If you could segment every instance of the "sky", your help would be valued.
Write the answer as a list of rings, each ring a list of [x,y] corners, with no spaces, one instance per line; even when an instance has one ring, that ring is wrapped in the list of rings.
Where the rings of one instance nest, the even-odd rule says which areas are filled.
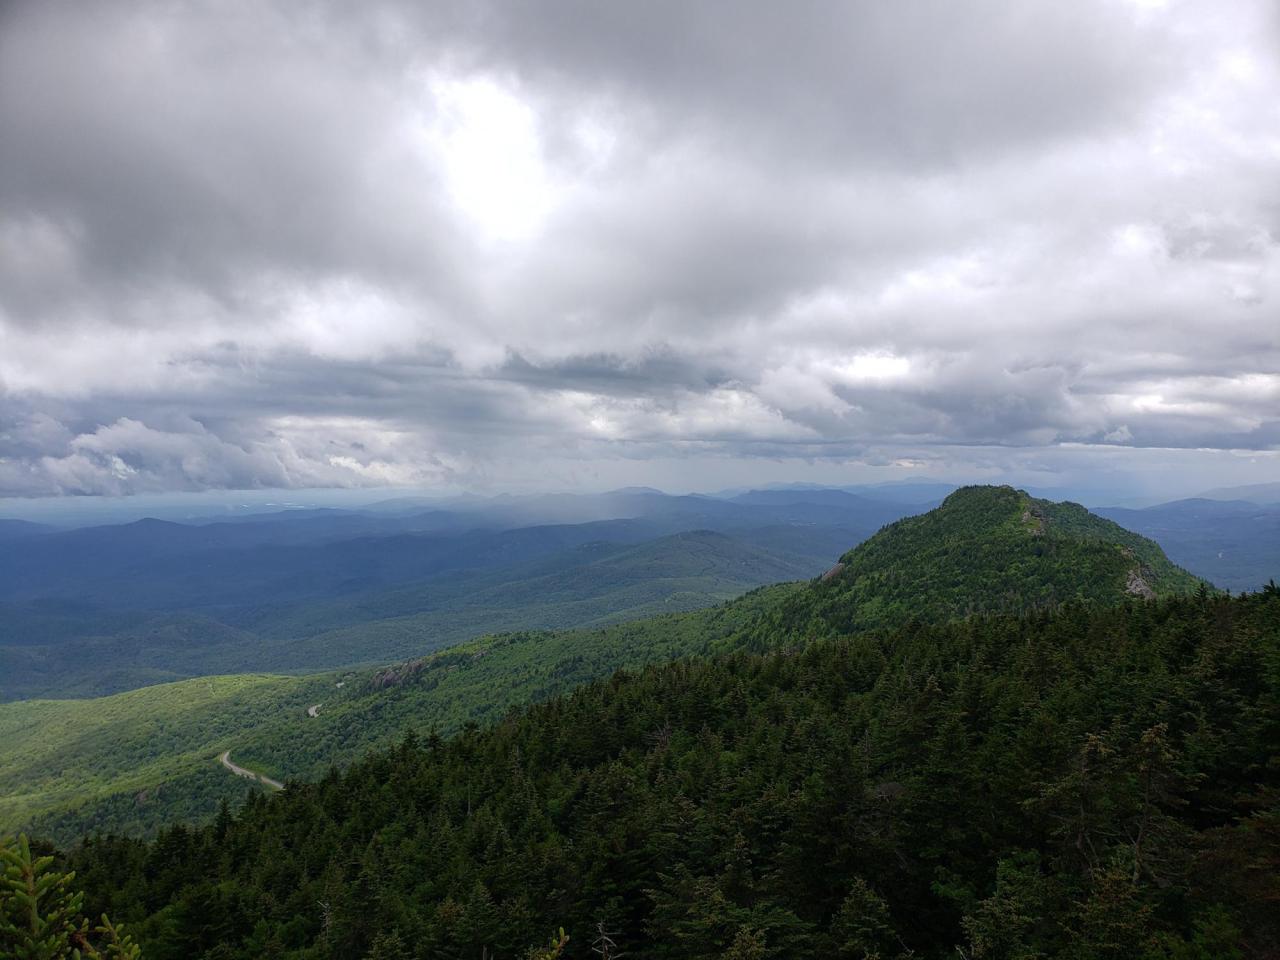
[[[236,490],[407,488],[446,493],[602,489],[642,483],[678,492],[784,482],[851,483],[922,477],[1182,495],[1197,489],[1280,480],[1280,12],[1273,0],[904,0],[892,3],[645,2],[202,2],[0,3],[0,497],[113,496]]]

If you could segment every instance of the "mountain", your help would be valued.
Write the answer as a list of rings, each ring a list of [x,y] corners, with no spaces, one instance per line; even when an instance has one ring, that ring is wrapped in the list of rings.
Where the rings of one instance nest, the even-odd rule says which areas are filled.
[[[956,485],[923,479],[910,479],[905,480],[843,488],[866,498],[904,504],[936,504],[957,489]]]
[[[762,584],[811,576],[820,566],[814,558],[782,549],[767,549],[711,531],[691,531],[637,544],[590,543],[538,561],[491,571],[470,571],[407,587],[334,601],[301,605],[296,612],[278,610],[252,628],[271,642],[253,660],[258,669],[285,669],[300,663],[323,669],[417,655],[497,631],[562,629],[597,625],[700,608],[738,596]]]
[[[208,608],[233,609],[404,583],[453,570],[517,563],[598,540],[637,542],[665,533],[628,520],[496,530],[418,533],[402,530],[376,535],[332,536],[327,519],[250,523],[183,524],[147,519],[119,526],[88,528],[40,538],[18,555],[0,557],[0,600],[17,601],[63,597],[110,607],[161,610]],[[323,531],[319,536],[310,533],[318,522]]]
[[[152,844],[102,836],[60,861],[87,890],[87,912],[127,922],[150,956],[338,958],[519,956],[563,927],[564,958],[590,957],[605,933],[617,951],[662,960],[691,957],[874,957],[1268,958],[1280,951],[1275,865],[1280,857],[1276,746],[1280,739],[1280,591],[1240,599],[1210,593],[1108,607],[1097,604],[860,634],[762,654],[682,661],[621,674],[443,742],[424,731],[340,771],[222,813],[204,828],[166,830]],[[1074,511],[1051,511],[1044,522],[1070,526]]]
[[[394,743],[408,726],[452,735],[471,723],[494,724],[512,709],[568,691],[613,672],[732,647],[756,618],[799,583],[761,588],[720,607],[587,629],[513,633],[484,637],[396,665],[298,677],[243,675],[199,678],[155,685],[92,700],[45,700],[0,704],[0,737],[13,746],[0,754],[0,834],[30,828],[68,843],[93,829],[146,835],[178,818],[207,819],[223,798],[239,802],[252,787],[226,773],[215,760],[224,749],[234,751],[236,761],[281,779],[319,777],[332,764],[354,762],[370,748]]]
[[[272,670],[312,671],[419,655],[437,647],[499,630],[564,628],[704,606],[769,581],[817,574],[837,554],[918,507],[869,500],[840,493],[737,503],[705,497],[672,497],[641,487],[601,495],[473,498],[447,503],[412,501],[405,510],[296,509],[181,522],[153,519],[71,530],[44,530],[21,523],[0,526],[20,538],[0,554],[0,698],[92,696],[198,675]],[[756,555],[706,554],[714,569],[668,576],[637,558],[600,566],[606,552],[695,531],[725,535]],[[681,554],[694,546],[670,540],[663,548]],[[541,578],[559,573],[562,586]],[[546,590],[519,587],[537,580]]]
[[[727,525],[761,525],[771,523],[798,522],[869,527],[871,533],[883,523],[919,509],[919,502],[910,498],[899,502],[883,497],[857,497],[834,505],[821,499],[824,488],[796,488],[817,492],[818,497],[787,497],[775,502],[719,496],[670,495],[646,487],[632,487],[599,494],[552,494],[462,499],[446,505],[434,504],[434,508],[464,519],[470,527],[503,528],[555,524],[575,524],[609,519],[626,518],[679,524],[681,529],[707,528],[724,531]],[[427,509],[429,501],[409,499],[383,502],[370,508],[370,513],[393,514]],[[772,506],[781,506],[783,510],[770,512]]]
[[[1042,501],[1011,487],[974,486],[958,489],[933,511],[893,523],[846,554],[812,588],[789,599],[763,630],[804,635],[821,635],[895,626],[913,619],[938,622],[973,613],[1014,612],[1069,603],[1114,604],[1136,597],[1149,598],[1191,592],[1201,585],[1195,577],[1171,563],[1157,544],[1095,515],[1077,504]]]
[[[730,502],[739,504],[779,506],[809,504],[848,509],[860,509],[871,515],[873,511],[887,522],[896,518],[897,511],[887,507],[882,503],[844,490],[817,488],[800,488],[796,489],[775,489],[753,490],[731,497]]]
[[[1271,579],[1280,579],[1280,503],[1265,505],[1243,500],[1221,500],[1196,498],[1171,502],[1141,509],[1106,508],[1095,511],[1135,532],[1159,541],[1171,559],[1195,574],[1223,588],[1235,591],[1258,589]]]
[[[636,621],[599,631],[523,632],[479,640],[381,671],[364,683],[351,683],[321,719],[316,736],[303,745],[266,727],[243,744],[244,754],[277,776],[318,774],[331,761],[349,759],[386,734],[385,716],[451,733],[467,722],[495,722],[509,707],[549,697],[622,667],[631,668],[673,657],[772,648],[808,639],[898,625],[917,618],[943,622],[977,612],[1023,611],[1068,603],[1103,606],[1197,591],[1201,582],[1168,562],[1157,545],[1073,505],[1042,502],[1010,488],[976,487],[957,491],[938,509],[890,525],[844,555],[834,576],[758,590],[717,608],[681,616]]]
[[[416,649],[420,655],[394,666],[317,678],[323,702],[314,718],[292,708],[272,712],[251,704],[241,725],[228,715],[221,744],[243,762],[280,779],[319,776],[330,764],[352,762],[370,747],[388,743],[407,725],[451,735],[471,723],[495,723],[510,709],[555,696],[622,668],[633,669],[676,658],[768,649],[921,619],[941,622],[974,612],[1021,611],[1070,602],[1098,606],[1195,590],[1199,582],[1167,561],[1156,545],[1074,505],[1040,502],[1010,488],[977,487],[959,490],[930,514],[893,523],[845,555],[834,576],[760,589],[715,608],[588,629],[541,632],[524,629],[430,652],[451,621],[477,625],[484,621],[467,619],[472,605],[487,616],[529,617],[539,596],[554,608],[560,597],[582,596],[588,585],[597,584],[602,604],[577,603],[579,617],[617,607],[623,597],[648,597],[649,584],[660,584],[657,595],[692,576],[704,594],[717,588],[705,576],[743,576],[736,585],[777,570],[776,560],[713,533],[690,533],[667,542],[620,549],[602,545],[591,564],[552,569],[523,581],[497,582],[431,614],[384,620],[378,649]],[[100,778],[88,806],[73,814],[66,805],[50,808],[43,828],[64,838],[91,824],[119,829],[151,829],[167,817],[164,801],[140,809]],[[309,639],[317,659],[330,647],[348,659],[355,639],[338,630]],[[174,752],[207,749],[204,730],[188,730],[180,717],[173,722]],[[210,813],[218,795],[203,778],[189,787],[170,783],[168,797],[200,792]],[[72,751],[59,760],[71,775],[89,779],[94,757]],[[154,746],[142,741],[116,751],[150,764]],[[225,792],[238,795],[243,788],[227,779]],[[495,608],[506,597],[514,602],[507,612]],[[146,696],[129,701],[145,712]],[[16,816],[0,829],[22,825]],[[388,604],[414,601],[387,597]]]
[[[0,542],[9,543],[26,540],[56,532],[56,528],[48,525],[13,519],[0,519]]]
[[[1241,500],[1263,504],[1280,504],[1280,481],[1248,485],[1213,489],[1199,494],[1199,498],[1203,499],[1226,500]]]
[[[188,563],[185,556],[171,560],[172,576],[208,578],[182,593],[153,585],[138,587],[194,600],[221,594],[241,606],[198,605],[190,609],[137,610],[59,598],[0,603],[0,698],[103,695],[137,686],[207,674],[332,669],[348,665],[385,663],[502,630],[569,628],[705,607],[766,583],[811,576],[825,567],[848,531],[810,530],[802,541],[786,529],[742,530],[742,539],[704,530],[644,540],[654,526],[636,521],[609,521],[584,525],[469,534],[458,537],[398,537],[265,549],[249,554],[203,554]],[[356,573],[366,563],[360,585],[337,577]],[[168,523],[155,528],[169,544]]]
[[[791,502],[832,503],[865,503],[892,504],[925,508],[934,506],[957,488],[955,484],[937,482],[919,478],[882,483],[832,487],[806,483],[773,484],[763,488],[748,490],[737,489],[723,491],[714,495],[721,499],[741,503],[787,503]]]
[[[449,571],[491,568],[526,561],[596,541],[634,543],[691,530],[709,530],[741,538],[747,531],[785,527],[806,528],[818,534],[834,530],[856,542],[916,508],[832,492],[838,503],[818,495],[785,497],[779,502],[730,502],[703,497],[673,497],[640,489],[593,497],[555,496],[490,501],[405,516],[315,510],[187,524],[149,518],[125,524],[55,532],[25,541],[22,549],[0,553],[0,602],[19,603],[59,598],[115,610],[200,611],[237,626],[239,612],[267,605],[322,598],[420,581]],[[15,520],[0,527],[25,534],[41,529]]]

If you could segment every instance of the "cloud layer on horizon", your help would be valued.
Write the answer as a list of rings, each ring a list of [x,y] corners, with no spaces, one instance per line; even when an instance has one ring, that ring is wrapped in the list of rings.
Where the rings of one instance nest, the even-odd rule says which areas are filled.
[[[0,14],[0,497],[221,488],[359,486],[533,487],[597,476],[653,481],[658,464],[680,463],[692,486],[744,460],[925,472],[1095,469],[1099,462],[1154,470],[1170,449],[1255,467],[1241,483],[1280,464],[1280,17],[1267,0],[1023,2],[830,5],[511,3],[176,3],[142,0],[90,7],[59,0],[8,4]]]

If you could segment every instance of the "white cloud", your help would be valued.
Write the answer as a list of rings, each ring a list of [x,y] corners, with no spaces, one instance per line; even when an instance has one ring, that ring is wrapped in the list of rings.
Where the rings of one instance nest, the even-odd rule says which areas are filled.
[[[1257,0],[1195,4],[1048,3],[1012,18],[1005,0],[981,0],[975,13],[942,1],[852,7],[739,5],[733,41],[708,9],[659,2],[627,11],[552,2],[535,13],[517,4],[332,7],[163,5],[147,0],[92,9],[57,1],[10,5],[0,49],[0,491],[98,492],[231,486],[526,482],[610,475],[614,458],[636,471],[711,477],[736,457],[805,467],[825,459],[883,469],[1029,470],[1070,471],[1070,457],[1146,457],[1142,449],[1258,450],[1264,467],[1280,440],[1280,325],[1274,321],[1280,288],[1280,59],[1273,5]],[[1203,457],[1227,471],[1240,458]]]
[[[535,237],[554,207],[555,189],[543,159],[537,112],[512,91],[488,77],[434,77],[428,85],[433,102],[432,118],[424,132],[429,152],[443,170],[445,187],[455,204],[477,230],[481,241],[529,241]]]

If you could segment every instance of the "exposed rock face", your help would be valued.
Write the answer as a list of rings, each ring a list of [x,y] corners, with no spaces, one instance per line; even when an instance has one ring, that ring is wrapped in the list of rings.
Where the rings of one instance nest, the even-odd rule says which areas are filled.
[[[426,659],[420,659],[380,670],[370,679],[370,686],[375,690],[398,686],[422,670],[426,664]]]
[[[845,568],[844,562],[837,562],[834,566],[824,573],[821,577],[821,582],[828,582],[839,576]]]
[[[476,650],[468,651],[444,650],[426,657],[384,668],[376,672],[369,680],[369,687],[375,691],[398,686],[407,683],[420,675],[429,677],[436,674],[452,672],[465,667],[467,663],[478,661],[489,655],[491,651],[488,647],[482,647]]]
[[[1144,577],[1144,571],[1138,567],[1129,570],[1126,586],[1126,593],[1148,599],[1154,599],[1156,594]]]

